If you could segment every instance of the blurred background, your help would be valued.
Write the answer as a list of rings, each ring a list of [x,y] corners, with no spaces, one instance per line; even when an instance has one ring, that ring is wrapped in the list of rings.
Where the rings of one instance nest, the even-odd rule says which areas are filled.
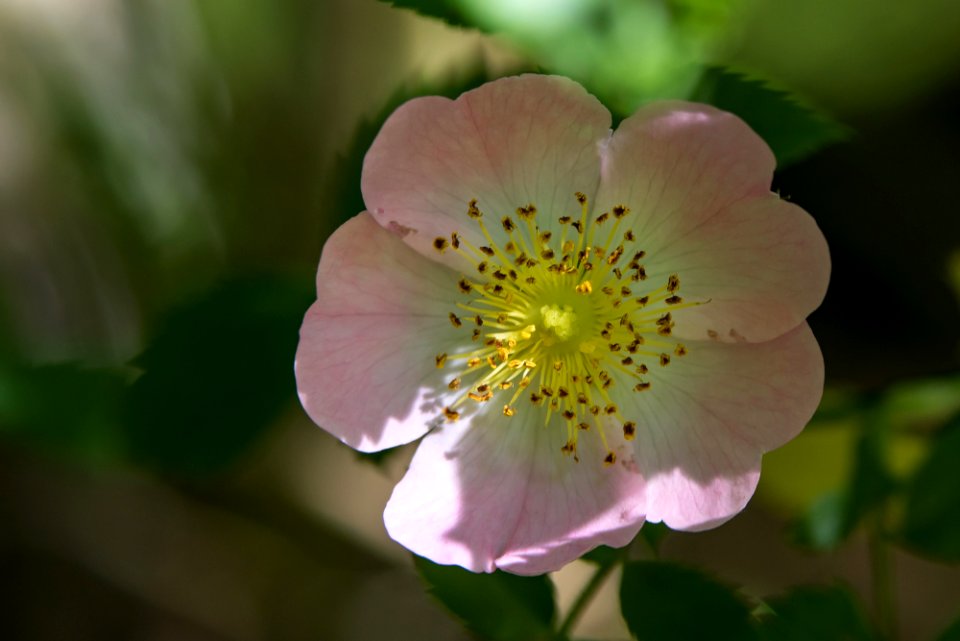
[[[411,451],[362,458],[310,423],[296,401],[292,364],[301,317],[313,298],[313,276],[325,237],[363,207],[359,191],[361,158],[386,114],[406,98],[423,94],[456,95],[491,78],[529,69],[560,73],[583,83],[620,117],[657,97],[695,97],[741,113],[773,146],[781,163],[773,188],[813,213],[830,243],[835,268],[826,302],[810,319],[827,361],[827,392],[819,415],[799,439],[766,457],[758,495],[742,515],[709,534],[666,534],[662,554],[706,569],[749,594],[775,594],[800,583],[845,583],[857,594],[868,617],[904,639],[933,639],[960,615],[960,206],[960,5],[953,0],[877,3],[870,0],[438,0],[411,2],[433,18],[374,0],[0,0],[0,637],[7,639],[261,640],[460,639],[469,637],[425,593],[405,551],[385,537],[381,510]],[[577,633],[595,639],[627,639],[611,582],[582,619]],[[579,561],[554,576],[562,612],[590,574]]]

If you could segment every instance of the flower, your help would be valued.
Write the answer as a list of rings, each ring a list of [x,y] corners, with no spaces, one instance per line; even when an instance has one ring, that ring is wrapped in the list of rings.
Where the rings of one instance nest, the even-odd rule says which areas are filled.
[[[367,209],[334,232],[323,250],[317,277],[318,300],[305,315],[295,367],[301,403],[314,421],[358,451],[377,451],[424,437],[384,511],[390,537],[421,556],[478,571],[506,570],[524,575],[552,571],[600,544],[623,546],[634,537],[645,520],[692,532],[716,526],[742,510],[758,483],[761,455],[793,438],[809,420],[823,392],[823,358],[804,318],[821,303],[830,274],[825,239],[807,212],[769,192],[775,161],[767,145],[737,117],[705,105],[666,101],[645,106],[611,132],[609,112],[579,85],[561,77],[526,75],[493,81],[452,100],[431,96],[406,102],[387,120],[364,160],[362,190]]]

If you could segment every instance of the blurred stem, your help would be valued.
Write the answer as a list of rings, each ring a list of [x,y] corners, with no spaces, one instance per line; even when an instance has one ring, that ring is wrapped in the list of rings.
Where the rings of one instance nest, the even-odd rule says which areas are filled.
[[[599,566],[594,574],[577,597],[557,632],[556,638],[560,641],[567,641],[572,629],[612,571],[626,559],[626,552],[630,547],[629,545],[621,549],[620,554],[609,562]]]
[[[893,574],[893,563],[891,546],[885,541],[883,526],[883,510],[879,510],[870,523],[868,545],[870,558],[873,600],[879,628],[884,639],[888,641],[897,641],[897,625],[895,584]]]

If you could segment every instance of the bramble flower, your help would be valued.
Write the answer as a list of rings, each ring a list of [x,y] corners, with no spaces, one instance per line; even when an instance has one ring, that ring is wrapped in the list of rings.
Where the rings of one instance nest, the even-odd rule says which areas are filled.
[[[352,447],[369,453],[424,437],[383,516],[390,536],[420,556],[478,571],[506,570],[524,575],[552,571],[600,544],[623,546],[634,537],[645,520],[692,532],[716,526],[742,510],[758,483],[761,455],[794,437],[811,417],[823,390],[823,359],[804,318],[822,301],[830,272],[824,238],[810,215],[769,191],[775,159],[766,144],[735,116],[704,105],[666,101],[645,106],[610,132],[611,114],[580,86],[564,78],[528,75],[490,82],[455,99],[423,97],[404,104],[387,120],[364,160],[362,190],[367,209],[334,232],[324,248],[317,276],[318,300],[305,315],[295,369],[302,404],[313,420]]]

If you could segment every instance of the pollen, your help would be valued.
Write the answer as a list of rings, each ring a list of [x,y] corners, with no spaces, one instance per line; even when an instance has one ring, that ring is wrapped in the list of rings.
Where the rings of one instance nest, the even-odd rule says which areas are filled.
[[[560,451],[577,463],[579,439],[596,439],[605,455],[596,463],[608,467],[617,462],[615,438],[630,441],[638,437],[636,405],[658,394],[653,384],[673,358],[686,356],[673,367],[683,367],[690,351],[673,336],[683,324],[683,310],[703,303],[680,297],[680,275],[669,271],[642,247],[645,238],[630,228],[634,220],[627,204],[618,204],[605,211],[594,211],[586,193],[576,191],[561,211],[541,211],[534,202],[521,203],[512,212],[492,211],[485,217],[478,199],[468,201],[462,228],[432,242],[436,251],[458,253],[467,270],[454,283],[455,306],[447,316],[457,340],[443,345],[435,359],[436,367],[454,371],[447,387],[454,400],[442,412],[447,421],[459,420],[463,412],[497,412],[511,429],[530,429],[530,413],[544,429],[565,431]],[[633,396],[632,391],[655,395]]]

